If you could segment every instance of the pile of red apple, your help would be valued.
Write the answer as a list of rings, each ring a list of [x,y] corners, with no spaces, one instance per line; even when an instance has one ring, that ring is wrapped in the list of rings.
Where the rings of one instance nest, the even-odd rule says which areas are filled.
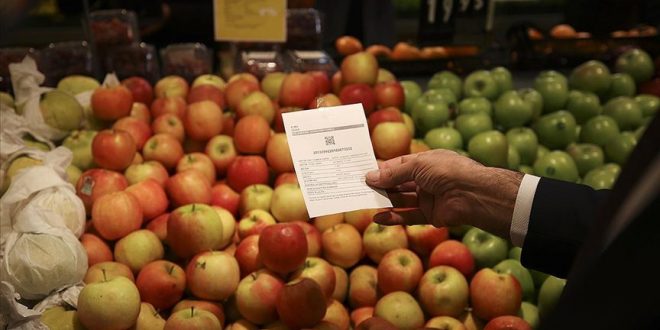
[[[450,148],[488,164],[571,181],[581,180],[598,187],[610,187],[619,167],[604,160],[622,164],[647,121],[660,107],[657,97],[628,95],[638,78],[648,80],[645,60],[635,56],[617,67],[622,73],[611,75],[605,65],[590,62],[574,70],[569,79],[556,72],[543,72],[536,80],[534,89],[513,90],[511,75],[505,68],[476,71],[463,80],[446,70],[433,76],[425,93],[414,81],[398,82],[390,72],[379,68],[373,54],[361,52],[345,57],[340,70],[330,78],[323,72],[267,74],[261,82],[249,74],[237,74],[226,81],[214,75],[200,76],[190,85],[181,77],[167,76],[153,86],[140,77],[126,78],[118,88],[98,87],[92,97],[93,125],[101,131],[76,131],[63,143],[74,151],[74,164],[84,170],[75,187],[89,214],[88,229],[81,239],[90,260],[77,311],[63,311],[51,319],[70,320],[94,329],[285,329],[414,328],[467,329],[528,329],[553,308],[566,281],[525,269],[519,262],[520,249],[493,235],[474,228],[435,228],[429,225],[384,227],[371,221],[377,210],[362,210],[309,219],[294,170],[281,117],[283,112],[361,102],[365,111],[376,157],[383,160],[432,148]]]

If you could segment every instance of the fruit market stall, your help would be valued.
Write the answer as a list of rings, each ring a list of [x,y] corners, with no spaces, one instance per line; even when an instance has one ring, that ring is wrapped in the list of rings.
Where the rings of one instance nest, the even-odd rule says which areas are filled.
[[[118,10],[90,13],[85,22],[90,34],[89,40],[46,45],[40,48],[2,48],[0,52],[2,140],[0,175],[2,189],[0,319],[1,329],[245,329],[533,329],[552,312],[567,281],[523,266],[520,261],[522,250],[504,239],[475,227],[385,226],[372,221],[379,209],[365,209],[309,218],[282,120],[282,113],[357,103],[362,105],[375,155],[379,161],[435,149],[450,149],[486,165],[587,185],[595,189],[610,189],[643,132],[660,107],[660,78],[656,47],[625,47],[616,58],[587,60],[568,68],[545,67],[532,73],[486,62],[486,45],[458,44],[418,48],[403,40],[391,49],[383,45],[363,46],[356,37],[338,37],[331,50],[321,48],[321,14],[311,8],[288,12],[290,38],[284,46],[246,40],[221,49],[195,42],[157,46],[142,41],[135,12]]]

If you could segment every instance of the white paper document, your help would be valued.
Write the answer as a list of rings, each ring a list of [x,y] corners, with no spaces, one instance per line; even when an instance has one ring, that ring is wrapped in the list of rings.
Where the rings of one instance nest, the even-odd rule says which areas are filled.
[[[385,191],[372,188],[365,183],[365,173],[378,168],[371,143],[366,118],[361,104],[347,105],[284,113],[282,115],[289,146],[296,173],[310,217],[314,217],[362,209],[393,207]]]

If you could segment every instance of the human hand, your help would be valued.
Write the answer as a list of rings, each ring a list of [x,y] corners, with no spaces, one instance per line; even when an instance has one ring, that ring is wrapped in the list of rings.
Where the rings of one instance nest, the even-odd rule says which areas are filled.
[[[387,190],[395,208],[378,214],[373,218],[376,222],[386,225],[400,224],[405,225],[429,223],[438,227],[444,226],[469,225],[475,226],[509,239],[509,231],[516,198],[523,174],[505,169],[487,167],[469,158],[448,150],[437,149],[430,151],[398,157],[381,163],[379,170],[367,173],[366,183],[374,187]]]

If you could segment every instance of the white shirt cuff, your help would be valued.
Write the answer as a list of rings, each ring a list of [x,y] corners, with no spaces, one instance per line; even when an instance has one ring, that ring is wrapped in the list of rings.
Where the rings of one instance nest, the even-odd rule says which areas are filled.
[[[510,233],[511,242],[518,247],[522,247],[527,233],[531,211],[536,190],[540,177],[532,175],[525,174],[521,182],[517,195],[511,222]]]

